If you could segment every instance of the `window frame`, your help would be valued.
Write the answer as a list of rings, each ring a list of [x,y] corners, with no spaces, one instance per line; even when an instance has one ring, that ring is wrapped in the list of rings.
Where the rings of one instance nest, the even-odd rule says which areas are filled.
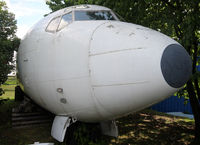
[[[60,18],[61,16],[59,24],[56,30],[56,32],[60,31],[66,27],[70,24],[73,23],[74,19],[74,11],[71,11],[67,12],[61,15]],[[72,19],[67,25],[60,29],[59,28],[59,27],[61,23],[61,21],[64,15],[68,14],[71,13],[72,15]]]
[[[119,18],[114,14],[112,10],[74,10],[74,21],[119,21]],[[75,17],[75,12],[77,11],[83,11],[88,12],[86,11],[91,12],[99,12],[97,11],[102,12],[110,12],[114,18],[116,20],[76,20]]]
[[[63,29],[70,24],[73,23],[74,19],[74,10],[70,10],[70,11],[64,13],[64,14],[56,16],[55,17],[51,19],[46,28],[45,31],[51,33],[55,33]],[[71,13],[72,13],[72,21],[64,27],[61,29],[60,30],[58,29],[60,25],[62,18],[64,15],[68,14]],[[56,28],[56,30],[52,31],[51,31],[47,29],[53,20],[57,19],[58,18],[59,18],[59,22]]]
[[[57,32],[58,26],[60,25],[61,17],[62,16],[57,16],[53,18],[52,18],[48,24],[45,30],[46,32],[53,33]],[[59,19],[59,21],[57,26],[55,30],[48,30],[49,25],[51,24],[53,20],[57,19],[58,17]]]
[[[119,19],[112,10],[92,10],[83,9],[79,10],[72,10],[68,11],[63,14],[53,17],[49,22],[45,29],[45,31],[50,33],[54,33],[58,32],[62,30],[75,21],[80,21],[78,22],[83,21],[120,21]],[[75,11],[87,11],[94,12],[92,11],[96,12],[94,11],[104,12],[106,11],[111,13],[115,20],[75,20]],[[68,14],[71,13],[72,13],[72,21],[69,23],[64,27],[59,30],[58,28],[59,28],[62,18],[64,15]],[[59,22],[55,30],[54,31],[48,30],[49,25],[50,25],[53,20],[57,19],[58,18],[59,18]]]

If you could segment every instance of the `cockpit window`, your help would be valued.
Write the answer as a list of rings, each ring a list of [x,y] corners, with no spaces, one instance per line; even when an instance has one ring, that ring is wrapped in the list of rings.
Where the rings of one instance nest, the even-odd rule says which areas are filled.
[[[52,20],[51,21],[48,26],[47,25],[46,31],[51,32],[56,32],[58,26],[60,21],[60,17],[57,17]]]
[[[73,12],[75,13],[75,21],[80,21],[95,20],[116,20],[115,18],[110,11],[77,11]]]
[[[68,13],[62,16],[62,18],[60,24],[58,28],[58,30],[60,30],[66,26],[70,23],[72,22],[72,12]]]

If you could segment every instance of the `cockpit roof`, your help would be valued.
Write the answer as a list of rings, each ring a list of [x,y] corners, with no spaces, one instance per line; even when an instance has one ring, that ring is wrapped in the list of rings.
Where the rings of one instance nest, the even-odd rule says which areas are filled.
[[[65,8],[64,8],[53,13],[47,16],[47,17],[51,19],[51,18],[62,15],[64,13],[66,13],[70,11],[76,10],[80,10],[95,11],[102,11],[107,10],[105,11],[110,11],[111,9],[101,6],[95,5],[89,5],[83,4],[85,5],[77,5]]]
[[[111,9],[102,6],[94,5],[88,5],[84,4],[86,5],[78,5],[65,8],[65,11],[72,10],[96,10],[94,11],[103,10],[109,10]]]
[[[64,8],[60,10],[53,12],[49,14],[33,26],[29,30],[27,34],[28,34],[34,30],[32,29],[39,31],[37,30],[43,29],[41,30],[46,30],[47,27],[52,20],[58,17],[60,17],[67,13],[71,11],[85,11],[83,10],[88,11],[111,11],[112,15],[113,14],[112,10],[108,8],[102,6],[94,5],[89,5],[85,4],[83,5],[77,5],[69,7]]]
[[[49,14],[40,21],[35,25],[34,26],[35,29],[38,25],[38,30],[39,28],[46,29],[47,25],[49,24],[51,20],[57,17],[59,17],[71,11],[111,11],[112,13],[112,10],[108,8],[102,6],[94,5],[89,5],[86,4],[82,5],[77,5],[69,7],[64,8],[60,10],[54,12],[50,14]],[[42,28],[41,26],[42,24]]]

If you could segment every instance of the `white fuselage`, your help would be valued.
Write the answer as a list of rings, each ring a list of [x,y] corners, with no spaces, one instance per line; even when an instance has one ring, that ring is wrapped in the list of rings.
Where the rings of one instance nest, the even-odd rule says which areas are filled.
[[[45,31],[48,24],[54,15],[53,14],[43,19],[36,25],[30,31],[22,41],[18,53],[18,69],[19,77],[24,87],[25,93],[38,104],[53,113],[57,115],[71,116],[81,121],[90,122],[95,122],[114,119],[122,116],[142,109],[160,101],[177,91],[179,88],[171,87],[165,80],[162,73],[160,65],[162,55],[166,47],[171,44],[178,44],[176,41],[158,32],[138,25],[116,21],[101,20],[95,21],[74,21],[61,30],[54,33],[50,33]]]

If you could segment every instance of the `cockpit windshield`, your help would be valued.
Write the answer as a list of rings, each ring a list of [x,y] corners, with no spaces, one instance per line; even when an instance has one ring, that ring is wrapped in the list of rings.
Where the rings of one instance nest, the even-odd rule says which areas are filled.
[[[75,21],[81,21],[96,20],[116,20],[113,14],[109,11],[74,11],[75,17]]]

